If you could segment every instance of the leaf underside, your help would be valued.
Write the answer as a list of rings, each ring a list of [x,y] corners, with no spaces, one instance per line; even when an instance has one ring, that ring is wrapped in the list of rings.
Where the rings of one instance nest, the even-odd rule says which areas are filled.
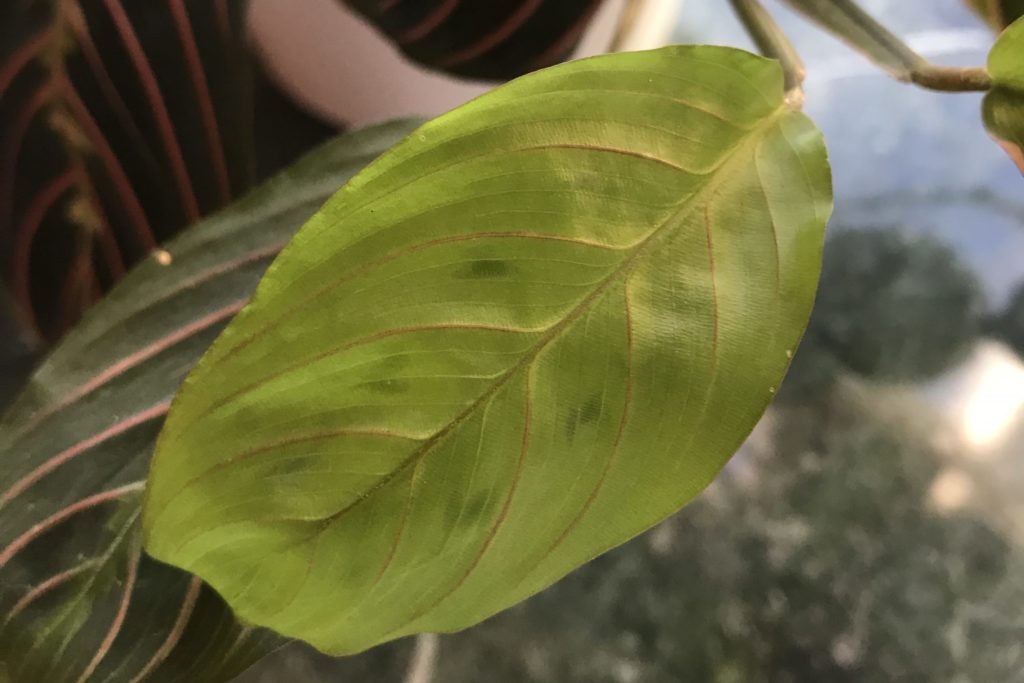
[[[782,74],[776,63],[728,48],[692,47],[593,58],[530,74],[428,124],[356,177],[308,223],[269,270],[252,303],[226,329],[184,384],[157,445],[142,515],[147,551],[205,578],[244,618],[336,654],[353,653],[406,634],[463,629],[537,592],[588,560],[660,521],[703,489],[741,443],[773,396],[806,324],[817,282],[824,227],[831,208],[830,176],[822,139],[807,118],[784,107]]]
[[[401,2],[373,0],[345,0],[393,40],[408,56],[428,66],[462,76],[483,79],[504,80],[557,63],[568,57],[577,44],[591,19],[605,0],[489,0],[485,3],[461,3],[456,0],[430,0],[415,2]]]
[[[214,338],[247,299],[272,257],[324,200],[362,166],[413,129],[412,124],[395,124],[338,139],[225,211],[201,223],[167,246],[170,261],[146,260],[88,314],[33,376],[24,394],[0,423],[0,680],[55,683],[153,681],[211,683],[228,680],[282,641],[264,630],[243,627],[215,593],[187,574],[142,555],[139,519],[142,486],[155,440],[178,384]]]
[[[988,70],[993,79],[994,86],[986,96],[983,103],[983,118],[988,131],[1001,145],[1024,175],[1024,17],[1016,21],[1004,31],[991,51],[988,60]]]

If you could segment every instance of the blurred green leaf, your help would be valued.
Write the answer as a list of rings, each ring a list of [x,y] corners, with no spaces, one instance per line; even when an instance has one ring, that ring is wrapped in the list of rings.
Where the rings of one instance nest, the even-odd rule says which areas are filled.
[[[994,87],[986,96],[983,103],[983,118],[988,131],[1004,149],[1024,175],[1024,17],[1016,21],[1002,33],[989,55],[988,69],[993,79]]]
[[[661,520],[703,490],[746,436],[777,388],[805,326],[817,283],[825,223],[831,209],[830,175],[822,139],[808,119],[783,105],[783,77],[778,63],[725,47],[681,47],[583,60],[528,75],[424,126],[353,180],[312,219],[270,269],[251,303],[225,331],[186,381],[159,441],[147,490],[143,524],[149,553],[207,579],[246,620],[305,640],[330,653],[353,653],[406,634],[463,629],[539,591],[581,564]]]
[[[225,682],[281,640],[275,634],[240,626],[218,596],[189,575],[142,556],[139,523],[141,490],[157,433],[182,378],[249,295],[272,257],[324,200],[362,166],[414,128],[402,122],[346,136],[328,144],[226,210],[198,224],[131,272],[64,340],[31,379],[27,389],[0,424],[0,666],[17,682],[168,681]]]

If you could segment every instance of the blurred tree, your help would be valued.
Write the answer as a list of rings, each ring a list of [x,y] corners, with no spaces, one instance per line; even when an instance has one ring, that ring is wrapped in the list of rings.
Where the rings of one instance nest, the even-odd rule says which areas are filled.
[[[801,351],[804,356],[825,354],[810,360],[826,364],[832,358],[845,368],[865,377],[893,380],[910,380],[928,378],[952,366],[969,347],[979,328],[982,303],[977,279],[948,246],[929,236],[910,235],[892,227],[858,230],[836,229],[826,245],[819,296]]]
[[[1010,302],[1001,314],[997,316],[991,321],[990,328],[994,334],[1005,341],[1020,354],[1024,356],[1024,286],[1021,286],[1011,298]]]

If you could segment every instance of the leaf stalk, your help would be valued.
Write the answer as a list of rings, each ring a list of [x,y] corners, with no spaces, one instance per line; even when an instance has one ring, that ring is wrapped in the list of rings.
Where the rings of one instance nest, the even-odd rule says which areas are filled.
[[[992,86],[992,80],[985,67],[946,67],[933,64],[910,48],[905,42],[868,14],[853,0],[785,0],[786,3],[814,23],[835,35],[900,81],[912,83],[927,89],[945,92],[972,92],[989,90]]]
[[[803,83],[806,73],[805,65],[795,47],[781,28],[759,0],[730,0],[734,11],[762,54],[779,61],[783,69],[785,80],[786,102],[793,109],[801,109],[804,101]]]

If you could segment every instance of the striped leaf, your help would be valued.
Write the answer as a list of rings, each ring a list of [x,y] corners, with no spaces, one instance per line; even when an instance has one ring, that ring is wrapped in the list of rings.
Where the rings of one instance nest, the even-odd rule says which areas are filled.
[[[1004,149],[1024,175],[1024,17],[1016,21],[1002,33],[989,55],[988,70],[992,77],[994,86],[983,101],[983,118],[988,131]]]
[[[244,115],[241,79],[236,77],[244,70],[234,18],[228,16],[229,2],[98,0],[25,0],[4,3],[0,12],[0,137],[5,141],[3,167],[0,171],[0,241],[5,279],[14,292],[24,316],[44,338],[56,338],[132,264],[150,253],[160,242],[249,185],[250,158],[241,128],[223,125]],[[215,53],[217,70],[205,69],[201,56]]]
[[[268,263],[301,223],[357,169],[406,134],[413,126],[397,124],[338,139],[227,210],[197,225],[137,268],[73,330],[32,378],[27,390],[0,424],[0,681],[60,683],[151,681],[225,682],[280,640],[264,631],[241,627],[221,600],[195,578],[142,556],[139,523],[141,492],[153,444],[178,384],[216,335],[245,302]]]
[[[348,4],[365,16],[387,35],[409,56],[426,65],[455,74],[474,78],[503,80],[554,64],[567,58],[578,42],[592,17],[604,0],[489,0],[485,2],[461,2],[457,0],[345,0]]]
[[[253,79],[241,29],[243,0],[6,0],[0,4],[0,255],[0,274],[15,296],[24,324],[45,340],[55,340],[135,263],[186,226],[253,186],[258,148],[254,131]],[[262,139],[276,142],[288,138],[280,132]]]
[[[582,563],[657,523],[702,490],[745,438],[778,387],[807,321],[816,288],[825,223],[831,208],[830,176],[823,143],[812,123],[783,104],[783,76],[777,63],[728,48],[692,47],[593,58],[530,74],[428,124],[356,177],[307,224],[267,272],[252,302],[226,329],[186,381],[157,444],[144,505],[143,526],[148,552],[207,579],[243,618],[335,653],[352,653],[407,634],[463,629],[542,589]]]

